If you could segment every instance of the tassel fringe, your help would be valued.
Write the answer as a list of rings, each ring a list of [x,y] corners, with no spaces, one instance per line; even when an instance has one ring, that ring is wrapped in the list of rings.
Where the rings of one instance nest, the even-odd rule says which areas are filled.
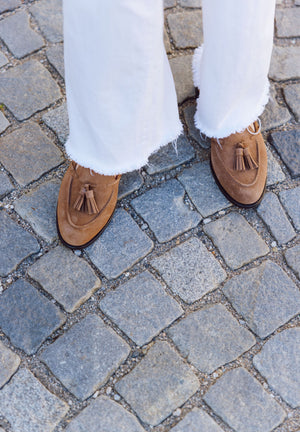
[[[235,151],[234,170],[239,171],[243,171],[247,170],[256,169],[258,168],[258,164],[256,163],[249,150],[247,146],[246,148],[243,144],[238,144],[236,147]]]
[[[78,196],[75,201],[73,207],[75,210],[80,211],[87,211],[88,214],[94,214],[99,213],[99,210],[94,196],[94,192],[89,184],[85,184],[81,189]]]

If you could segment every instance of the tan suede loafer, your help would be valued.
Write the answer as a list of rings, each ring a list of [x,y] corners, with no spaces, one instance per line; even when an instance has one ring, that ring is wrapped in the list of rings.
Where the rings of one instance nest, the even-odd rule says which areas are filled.
[[[227,199],[237,206],[245,208],[250,208],[258,206],[262,199],[265,191],[267,172],[267,156],[266,147],[260,131],[260,122],[255,121],[251,127],[250,126],[242,132],[233,134],[223,139],[211,139],[211,168],[217,184]]]
[[[56,216],[57,228],[60,239],[67,246],[74,249],[81,249],[88,246],[99,237],[111,219],[116,206],[118,194],[118,188],[121,175],[111,176],[101,175],[72,161],[63,178],[60,189],[58,198]]]

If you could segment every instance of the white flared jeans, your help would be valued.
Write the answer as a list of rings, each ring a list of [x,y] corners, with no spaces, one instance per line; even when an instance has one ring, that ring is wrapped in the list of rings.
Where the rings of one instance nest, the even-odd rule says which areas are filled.
[[[70,134],[66,144],[66,151],[69,157],[81,165],[105,175],[121,174],[141,167],[146,164],[150,154],[177,138],[183,130],[179,115],[175,87],[163,41],[163,0],[64,0],[65,79],[70,129]],[[208,136],[222,138],[245,128],[261,114],[268,99],[268,73],[272,49],[275,5],[275,0],[203,0],[203,17],[204,45],[195,50],[193,61],[193,80],[200,91],[194,120],[196,127]]]

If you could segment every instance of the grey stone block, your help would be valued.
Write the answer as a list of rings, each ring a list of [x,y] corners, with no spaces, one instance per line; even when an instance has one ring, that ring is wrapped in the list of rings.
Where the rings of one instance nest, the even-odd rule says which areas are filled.
[[[148,254],[153,248],[153,243],[149,238],[138,226],[127,212],[122,209],[117,209],[111,222],[97,241],[87,248],[86,251],[92,261],[108,279],[116,278],[135,264]]]
[[[159,257],[152,260],[151,265],[159,272],[173,292],[181,297],[185,302],[190,303],[198,300],[208,292],[217,288],[220,283],[226,279],[226,273],[218,262],[199,239],[192,237],[192,238]]]
[[[144,272],[119,287],[115,290],[108,293],[103,300],[100,301],[100,307],[106,315],[108,315],[136,344],[141,346],[148,342],[162,330],[169,325],[184,312],[178,303],[170,296],[166,293],[160,283],[148,272]]]
[[[60,143],[64,144],[67,140],[69,133],[69,125],[68,114],[66,102],[59,107],[47,112],[42,118],[44,123],[51,129],[55,132],[60,142]]]
[[[283,244],[288,242],[294,238],[296,234],[284,211],[276,194],[272,192],[265,193],[265,195],[261,203],[258,208],[257,212],[263,219],[271,231],[273,235],[279,244]]]
[[[270,91],[270,97],[268,102],[262,115],[260,116],[262,124],[262,130],[265,131],[282,125],[286,123],[291,119],[291,115],[287,108],[279,105],[276,99],[276,91],[274,86],[271,86]]]
[[[164,28],[164,35],[163,33],[164,40],[164,44],[166,52],[169,53],[173,50],[172,49],[169,38],[168,34],[165,27]]]
[[[63,27],[62,4],[62,0],[40,0],[32,5],[30,8],[30,11],[33,15],[37,21],[43,33],[49,42],[61,42],[63,39]]]
[[[295,227],[299,232],[300,230],[300,186],[298,186],[298,187],[280,192],[279,196],[281,201],[288,212],[289,215],[292,220]]]
[[[30,255],[39,251],[39,247],[38,243],[32,235],[19,226],[12,220],[9,217],[4,211],[0,211],[0,229],[1,233],[0,240],[0,275],[3,277],[15,269],[21,261]]]
[[[0,75],[0,99],[14,115],[20,121],[25,120],[31,116],[36,112],[41,110],[53,103],[61,97],[61,93],[58,86],[51,76],[47,69],[40,64],[37,60],[30,60],[25,63],[21,64],[9,69]]]
[[[28,13],[22,10],[0,21],[0,37],[5,43],[14,56],[19,59],[41,48],[44,44],[43,38],[39,35],[30,27],[29,18]]]
[[[300,8],[286,8],[282,9],[276,9],[276,21],[277,37],[295,37],[300,36],[300,28],[299,24],[300,20]]]
[[[0,341],[0,389],[4,384],[8,383],[7,382],[16,371],[18,369],[20,362],[20,360],[19,356],[9,349]]]
[[[0,298],[0,325],[3,331],[10,339],[15,346],[22,349],[28,354],[34,354],[45,339],[64,323],[66,319],[56,306],[42,295],[31,285],[25,280],[19,279],[3,292]]]
[[[300,74],[299,66],[300,62],[300,46],[285,46],[283,47],[274,45],[270,68],[269,76],[273,79],[278,81],[282,80],[295,79],[299,78]]]
[[[122,395],[135,411],[141,420],[153,426],[157,425],[170,415],[174,409],[181,405],[197,391],[198,387],[198,379],[191,370],[181,359],[177,353],[171,348],[167,342],[161,341],[157,341],[153,347],[151,347],[144,359],[127,375],[116,384],[116,390]]]
[[[171,33],[172,37],[177,48],[195,48],[202,44],[203,40],[202,19],[202,11],[186,11],[182,12],[174,13],[168,15],[167,19]]]
[[[205,401],[213,410],[221,418],[232,428],[236,431],[243,432],[269,432],[281,423],[286,418],[286,413],[276,401],[265,391],[258,381],[251,376],[244,368],[239,367],[227,372],[214,384],[210,388],[204,396]]]
[[[297,275],[299,279],[300,277],[300,245],[297,245],[292,248],[288,249],[285,253],[285,257],[288,264],[295,272]]]
[[[208,161],[204,161],[196,164],[189,168],[184,170],[182,174],[178,178],[183,185],[193,203],[196,207],[200,214],[204,217],[208,216],[230,206],[230,203],[221,192],[215,182],[211,172],[210,166]]]
[[[130,349],[129,345],[109,327],[96,315],[90,314],[78,323],[74,325],[63,335],[45,349],[40,356],[41,360],[45,362],[51,370],[67,389],[75,395],[78,399],[83,400],[92,395],[98,387],[104,384],[110,376],[128,356]]]
[[[180,183],[176,180],[171,180],[158,187],[147,192],[139,197],[133,199],[131,203],[134,208],[146,221],[155,234],[159,242],[163,243],[172,239],[198,225],[201,220],[201,216],[195,211],[190,210],[183,200],[185,192]]]
[[[0,51],[0,67],[2,67],[8,63],[8,60],[6,56]]]
[[[14,189],[14,187],[11,182],[8,176],[5,172],[1,171],[0,172],[0,198],[1,198],[5,195],[10,192]]]
[[[85,260],[78,257],[71,251],[62,247],[56,247],[38,260],[34,265],[29,268],[28,274],[34,279],[64,307],[67,312],[73,312],[92,295],[94,291],[101,287],[101,282],[92,269]]]
[[[62,153],[49,139],[41,130],[37,124],[29,122],[24,124],[23,126],[2,138],[0,144],[0,157],[1,161],[5,167],[13,176],[20,185],[23,186],[37,179],[43,174],[63,162],[63,157]]]
[[[104,396],[100,396],[86,408],[73,420],[71,422],[66,429],[66,432],[81,432],[83,431],[90,432],[146,432],[145,431],[134,416],[123,408],[121,405],[111,400]]]
[[[257,258],[265,255],[269,252],[269,248],[257,233],[240,214],[234,212],[204,226],[204,231],[213,241],[220,251],[221,254],[229,267],[235,270]]]
[[[276,335],[265,343],[261,351],[255,355],[253,361],[254,365],[266,379],[268,383],[288,404],[294,408],[300,406],[300,328],[290,328]]]
[[[202,138],[199,129],[196,128],[194,121],[194,117],[196,109],[196,105],[188,105],[184,110],[185,121],[186,121],[188,128],[188,132],[191,137],[202,147],[206,149],[210,148],[210,138],[204,139],[204,135]]]
[[[247,351],[256,343],[256,339],[250,332],[240,325],[237,321],[223,305],[218,304],[208,307],[206,307],[191,314],[167,330],[167,332],[184,357],[202,372],[209,374],[219,367],[234,360]]]
[[[4,132],[8,127],[10,124],[9,122],[2,112],[0,110],[0,133]]]
[[[169,60],[172,73],[174,79],[177,96],[178,103],[182,103],[186,99],[190,97],[195,97],[195,88],[193,82],[192,65],[192,61],[193,55],[184,55],[173,58]]]
[[[126,173],[122,175],[121,179],[119,184],[118,199],[121,199],[139,189],[143,184],[143,178],[139,172],[140,171],[131,171],[133,172]]]
[[[287,275],[278,265],[270,261],[266,261],[259,266],[234,277],[225,284],[223,291],[237,312],[242,315],[250,328],[261,338],[265,338],[279,327],[284,324],[300,312],[300,294],[298,289],[291,279]]]
[[[12,10],[16,8],[21,5],[21,0],[0,0],[0,13],[1,13]]]
[[[273,185],[284,181],[286,177],[279,164],[269,149],[267,148],[268,165],[267,180],[267,186]]]
[[[299,123],[300,119],[300,84],[290,84],[283,89],[284,93],[284,96],[287,103],[295,116],[296,119]]]
[[[7,418],[15,432],[52,432],[68,411],[68,407],[66,403],[50,392],[39,382],[31,372],[24,368],[18,371],[11,380],[0,392],[0,408],[1,414]]]
[[[171,428],[170,432],[222,432],[222,430],[218,424],[205,412],[197,408],[193,408],[174,428]]]
[[[292,177],[300,176],[300,130],[296,130],[284,131],[276,132],[271,134],[272,144],[274,145],[283,161],[287,166],[290,172]]]
[[[189,143],[185,135],[181,134],[177,140],[176,144],[169,143],[169,144],[163,147],[155,153],[150,156],[148,164],[146,167],[147,172],[150,174],[158,173],[164,171],[169,170],[184,163],[189,161],[195,156],[195,152],[193,148]]]
[[[164,8],[168,8],[176,6],[176,0],[164,0]]]
[[[56,180],[44,183],[35,190],[30,192],[14,202],[15,209],[27,222],[31,224],[35,231],[41,236],[49,242],[53,242],[57,238],[56,219],[56,206],[58,194],[59,192],[60,182]]]
[[[179,0],[179,4],[183,7],[200,8],[202,5],[202,0]]]
[[[62,78],[64,78],[64,49],[62,44],[58,45],[56,45],[49,47],[46,51],[46,55],[48,60],[51,65],[55,68]]]

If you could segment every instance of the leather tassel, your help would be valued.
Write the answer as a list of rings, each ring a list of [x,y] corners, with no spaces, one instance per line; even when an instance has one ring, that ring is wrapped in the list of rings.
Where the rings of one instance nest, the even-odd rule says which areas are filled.
[[[76,210],[81,211],[83,207],[84,203],[85,191],[85,187],[82,187],[76,200],[74,203],[73,208]]]
[[[96,203],[93,190],[88,190],[85,195],[86,197],[86,202],[88,214],[95,214],[99,212],[99,210]]]
[[[244,148],[240,145],[238,145],[235,150],[235,157],[234,166],[234,170],[239,171],[244,171],[245,169],[244,156],[243,158]]]
[[[255,169],[259,167],[253,158],[247,147],[245,148],[244,149],[244,157],[245,165],[247,169]]]

